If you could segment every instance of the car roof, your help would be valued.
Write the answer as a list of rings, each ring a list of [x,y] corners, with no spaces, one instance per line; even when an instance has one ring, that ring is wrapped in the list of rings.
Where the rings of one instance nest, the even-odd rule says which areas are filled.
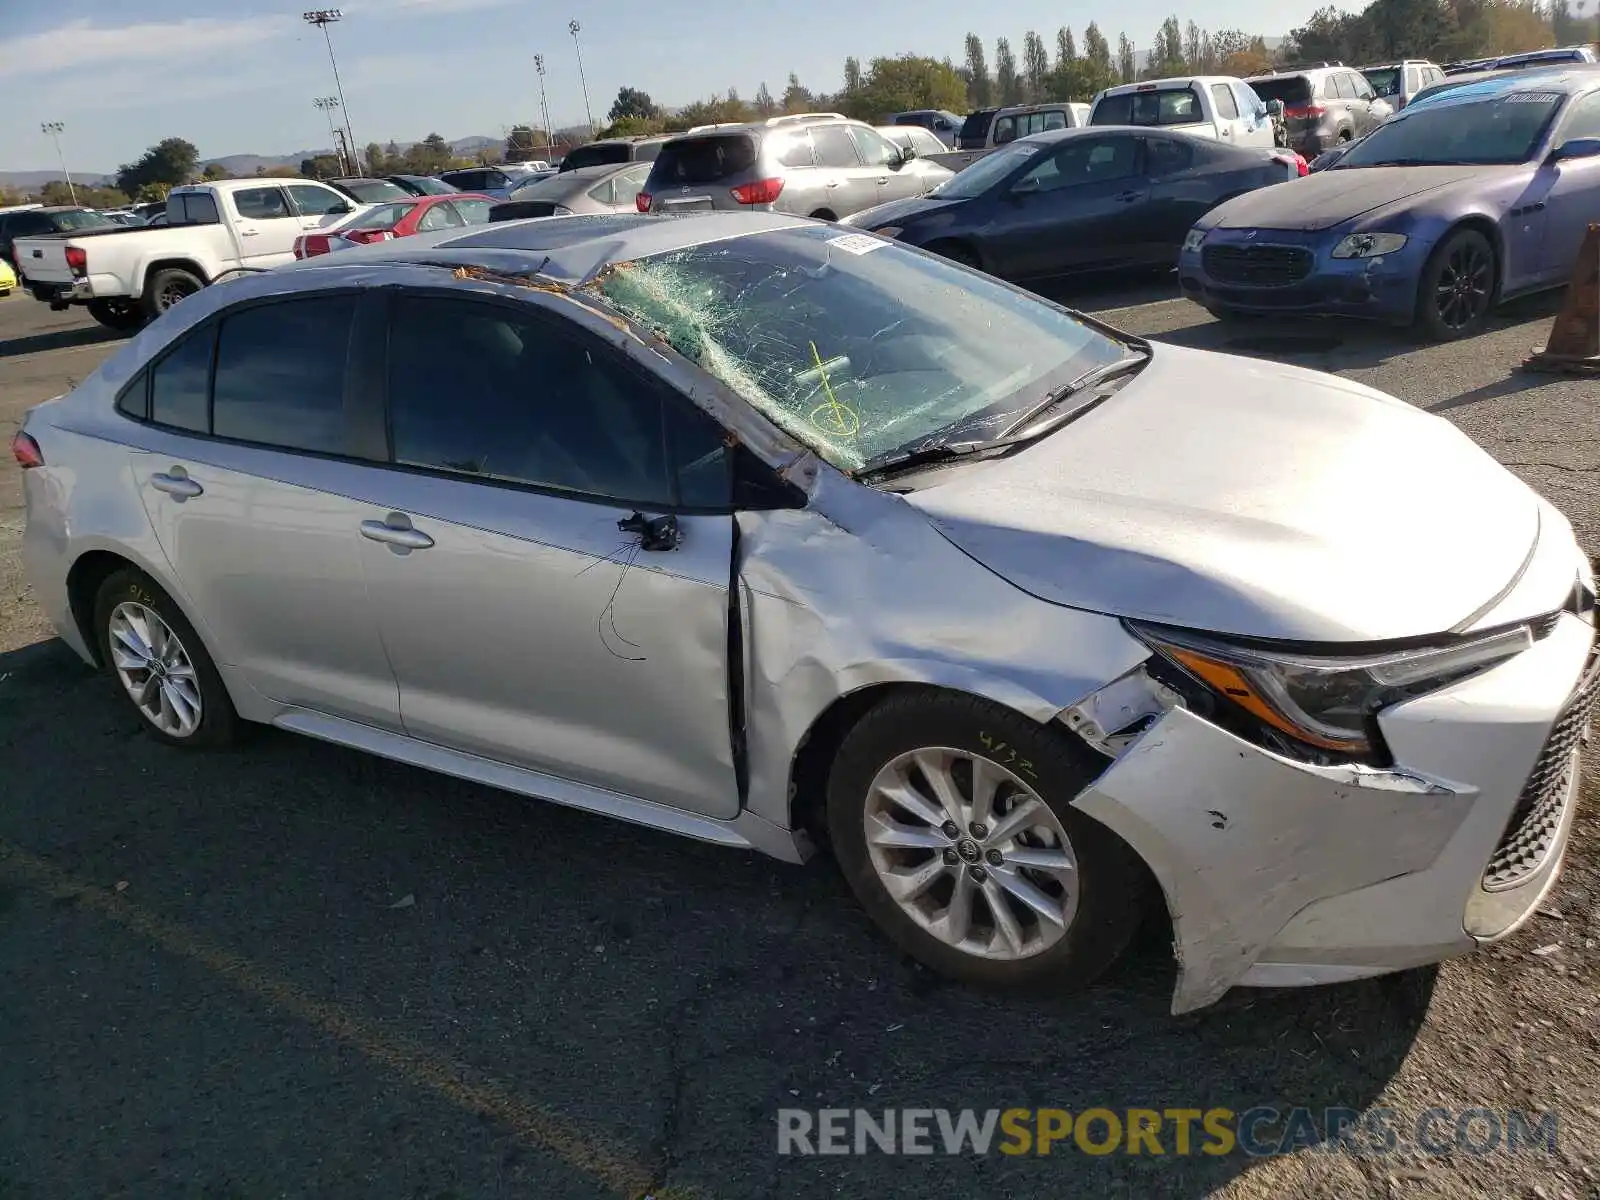
[[[1418,93],[1419,101],[1433,95],[1448,93],[1453,99],[1460,101],[1491,98],[1524,91],[1559,91],[1566,95],[1583,92],[1600,84],[1600,65],[1571,63],[1514,72],[1480,72],[1449,77]]]

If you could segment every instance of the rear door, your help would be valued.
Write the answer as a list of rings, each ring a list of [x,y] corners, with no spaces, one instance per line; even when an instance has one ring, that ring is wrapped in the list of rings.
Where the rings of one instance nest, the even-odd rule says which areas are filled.
[[[1140,137],[1139,175],[1148,183],[1149,192],[1145,203],[1131,205],[1130,227],[1137,235],[1137,257],[1151,265],[1176,263],[1183,240],[1196,221],[1215,203],[1217,186],[1214,178],[1204,172],[1204,156],[1226,154],[1228,158],[1238,157],[1182,134],[1167,136],[1152,134]]]
[[[294,241],[303,231],[301,218],[292,207],[282,187],[274,185],[232,189],[227,195],[240,250],[241,266],[265,269],[292,261]]]
[[[997,274],[1009,279],[1039,278],[1115,266],[1144,259],[1137,215],[1149,192],[1149,183],[1138,175],[1141,141],[1132,133],[1108,133],[1096,136],[1071,138],[1053,153],[1042,155],[996,204],[993,230],[985,241]]]
[[[360,557],[376,617],[399,683],[401,713],[408,734],[459,751],[716,817],[732,817],[740,804],[731,750],[727,659],[733,528],[722,430],[680,396],[620,359],[610,347],[522,304],[442,292],[404,292],[394,296],[386,384],[393,465],[373,472],[354,492],[367,500]],[[667,519],[647,540],[641,524]]]
[[[349,346],[359,297],[351,291],[278,300],[234,309],[190,332],[136,379],[118,401],[119,410],[150,424],[131,465],[155,533],[194,612],[209,629],[218,661],[258,692],[274,701],[396,731],[400,728],[397,688],[373,619],[359,565],[359,526],[369,510],[350,498],[363,469],[352,461],[360,440],[345,417]]]
[[[825,196],[819,207],[831,212],[835,217],[843,217],[878,204],[881,168],[865,166],[848,126],[840,123],[832,125],[815,125],[810,128],[811,139]]]

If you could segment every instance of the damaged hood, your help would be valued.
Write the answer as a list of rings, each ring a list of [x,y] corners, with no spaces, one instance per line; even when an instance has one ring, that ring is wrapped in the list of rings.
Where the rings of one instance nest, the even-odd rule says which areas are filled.
[[[1443,633],[1467,620],[1507,589],[1529,558],[1539,533],[1539,505],[1534,493],[1450,423],[1352,381],[1278,364],[1162,345],[1144,370],[1101,405],[1013,456],[934,470],[904,497],[955,545],[1011,583],[1047,601],[1110,614],[1241,636],[1317,642],[1377,641]]]
[[[1217,209],[1205,226],[1225,229],[1254,228],[1307,231],[1324,230],[1384,208],[1451,185],[1469,182],[1480,185],[1494,168],[1480,166],[1356,167],[1323,170],[1300,179],[1283,188],[1262,188],[1239,196]]]

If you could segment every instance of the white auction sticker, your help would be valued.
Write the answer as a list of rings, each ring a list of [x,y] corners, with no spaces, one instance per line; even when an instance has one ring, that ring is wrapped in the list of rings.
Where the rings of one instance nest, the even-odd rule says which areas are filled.
[[[856,233],[828,239],[826,244],[856,255],[863,255],[882,248],[888,243],[880,239],[864,234]]]

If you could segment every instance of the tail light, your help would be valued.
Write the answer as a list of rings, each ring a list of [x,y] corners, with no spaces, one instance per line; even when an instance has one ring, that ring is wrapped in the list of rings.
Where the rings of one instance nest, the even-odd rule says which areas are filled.
[[[65,249],[65,259],[70,271],[76,276],[80,276],[86,273],[87,261],[86,251],[80,247],[68,245]]]
[[[12,437],[11,446],[13,455],[20,468],[24,470],[44,466],[45,461],[40,448],[34,438],[20,430]]]
[[[294,251],[296,258],[303,259],[328,253],[330,249],[329,240],[327,235],[304,235],[296,239]]]
[[[1273,155],[1273,160],[1286,166],[1291,166],[1295,168],[1297,176],[1304,177],[1309,174],[1309,164],[1303,156],[1295,152],[1282,152]]]
[[[654,198],[649,193],[641,192],[636,195],[636,208],[639,213],[649,213]]]
[[[1308,104],[1286,106],[1284,112],[1285,117],[1297,119],[1320,119],[1327,113],[1326,108],[1319,105]]]
[[[785,181],[781,178],[769,178],[731,188],[731,195],[738,203],[748,205],[766,204],[776,202],[783,189]]]

